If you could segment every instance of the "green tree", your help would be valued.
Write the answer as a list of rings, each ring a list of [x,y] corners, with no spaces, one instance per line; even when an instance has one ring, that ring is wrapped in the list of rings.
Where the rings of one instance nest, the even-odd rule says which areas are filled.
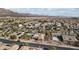
[[[16,35],[12,35],[11,34],[10,39],[16,39],[18,37]]]

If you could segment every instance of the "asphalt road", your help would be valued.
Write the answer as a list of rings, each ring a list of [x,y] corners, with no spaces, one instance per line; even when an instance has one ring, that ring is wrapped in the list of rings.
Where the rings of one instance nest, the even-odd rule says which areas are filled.
[[[35,47],[47,48],[49,50],[79,50],[78,48],[74,48],[62,47],[55,46],[51,45],[53,46],[49,45],[42,44],[32,43],[26,42],[14,41],[9,40],[5,39],[0,39],[0,42],[8,44],[13,44],[14,43],[20,46],[21,45],[28,46],[26,45],[30,46]]]

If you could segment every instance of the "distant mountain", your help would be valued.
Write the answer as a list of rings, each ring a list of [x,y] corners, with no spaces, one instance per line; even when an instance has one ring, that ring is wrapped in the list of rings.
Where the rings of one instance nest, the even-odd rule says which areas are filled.
[[[10,16],[13,17],[27,17],[28,15],[28,17],[32,16],[36,17],[37,16],[42,16],[44,15],[39,15],[27,13],[20,13],[14,12],[8,9],[0,8],[0,17]]]
[[[11,16],[11,17],[41,17],[42,16],[43,17],[44,16],[44,17],[53,17],[53,18],[71,18],[71,17],[66,17],[66,16],[48,16],[48,15],[38,15],[38,14],[31,14],[31,13],[18,13],[18,12],[15,12],[8,9],[0,8],[0,17]],[[74,18],[76,18],[75,16]],[[73,17],[72,17],[73,18]]]
[[[16,13],[7,9],[1,8],[0,9],[0,17],[4,16],[2,17],[7,16],[14,16],[18,13]]]

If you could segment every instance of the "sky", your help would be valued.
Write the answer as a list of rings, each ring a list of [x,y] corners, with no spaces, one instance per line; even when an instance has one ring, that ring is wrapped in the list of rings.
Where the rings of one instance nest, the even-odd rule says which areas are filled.
[[[30,13],[34,14],[43,15],[56,16],[68,16],[75,17],[79,17],[79,8],[11,8],[9,9],[15,12],[24,13]]]

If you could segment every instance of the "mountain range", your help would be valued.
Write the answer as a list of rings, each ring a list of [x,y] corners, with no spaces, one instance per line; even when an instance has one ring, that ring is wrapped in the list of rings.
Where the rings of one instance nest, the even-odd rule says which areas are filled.
[[[61,16],[53,16],[45,15],[41,15],[29,13],[20,13],[10,10],[11,9],[0,8],[0,17],[10,16],[11,17],[42,17],[40,16],[44,17],[42,16],[46,17],[50,17],[61,18],[71,18],[69,17],[63,16],[65,17]]]
[[[34,16],[32,17],[40,16],[38,17],[43,16],[45,15],[40,15],[28,13],[20,13],[12,11],[8,9],[0,8],[0,17],[10,16],[13,17],[27,17]]]

